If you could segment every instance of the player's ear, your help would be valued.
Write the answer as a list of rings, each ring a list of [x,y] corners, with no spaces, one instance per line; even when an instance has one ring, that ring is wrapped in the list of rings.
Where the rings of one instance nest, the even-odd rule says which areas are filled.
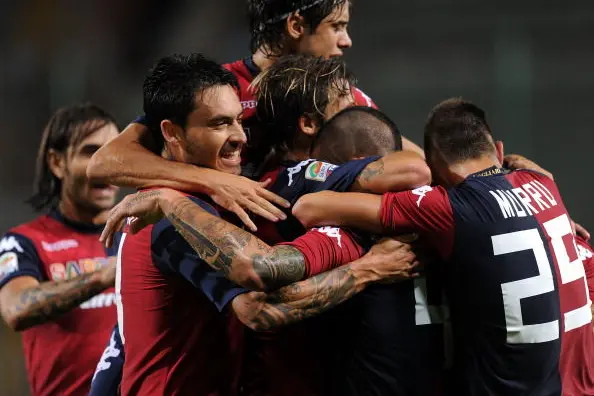
[[[288,35],[291,39],[295,40],[299,40],[305,32],[305,27],[306,29],[304,18],[297,12],[290,15],[287,19],[286,26]]]
[[[495,141],[496,155],[498,160],[500,164],[503,164],[504,160],[504,146],[502,141]]]
[[[165,142],[175,144],[179,142],[183,132],[183,129],[178,125],[169,120],[165,120],[161,121],[160,126],[163,138],[164,138]]]
[[[320,123],[318,122],[316,118],[308,114],[303,114],[305,115],[300,116],[298,120],[298,126],[301,131],[307,135],[312,137],[315,136],[321,127]]]
[[[49,168],[56,178],[62,180],[66,171],[66,159],[64,153],[59,152],[53,149],[49,149],[48,151],[46,160]]]

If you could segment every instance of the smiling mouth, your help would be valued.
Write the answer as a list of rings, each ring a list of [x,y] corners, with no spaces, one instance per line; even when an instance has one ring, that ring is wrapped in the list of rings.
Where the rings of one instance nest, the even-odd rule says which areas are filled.
[[[234,144],[226,143],[220,151],[219,154],[220,158],[230,165],[239,165],[241,162],[241,153],[243,145],[241,144]]]

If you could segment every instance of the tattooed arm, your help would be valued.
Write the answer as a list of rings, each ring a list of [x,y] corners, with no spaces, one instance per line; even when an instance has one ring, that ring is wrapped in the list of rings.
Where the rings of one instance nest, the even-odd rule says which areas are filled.
[[[247,326],[256,331],[262,331],[300,321],[320,314],[340,304],[363,290],[368,285],[373,282],[382,281],[400,280],[412,277],[411,272],[418,265],[414,253],[410,250],[410,246],[391,239],[385,239],[373,247],[370,252],[361,258],[351,263],[308,279],[282,288],[272,293],[253,292],[240,295],[233,300],[233,310],[241,321]]]
[[[51,321],[79,306],[90,298],[113,286],[115,277],[115,266],[110,266],[95,272],[82,275],[70,280],[58,282],[52,281],[40,283],[33,277],[25,276],[17,277],[10,281],[0,289],[0,313],[8,325],[15,331],[22,331],[34,326]]]
[[[397,152],[393,152],[367,165],[359,175],[349,190],[355,192],[364,192],[380,194],[393,191],[401,191],[415,188],[424,185],[429,184],[431,180],[431,173],[423,158],[417,154],[411,151],[401,151]]]

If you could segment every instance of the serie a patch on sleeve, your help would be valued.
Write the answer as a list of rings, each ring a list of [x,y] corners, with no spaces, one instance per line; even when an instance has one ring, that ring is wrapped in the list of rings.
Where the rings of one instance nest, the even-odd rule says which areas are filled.
[[[305,174],[305,178],[311,180],[323,182],[328,178],[337,167],[337,166],[332,164],[320,161],[313,161],[306,169]]]
[[[6,252],[0,256],[0,280],[12,273],[18,271],[18,257],[16,253],[12,252]]]

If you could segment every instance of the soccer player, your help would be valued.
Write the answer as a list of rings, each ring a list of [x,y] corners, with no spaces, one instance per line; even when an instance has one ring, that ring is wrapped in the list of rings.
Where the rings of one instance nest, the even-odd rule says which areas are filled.
[[[454,362],[455,390],[458,394],[481,395],[486,393],[512,395],[526,394],[555,395],[592,394],[594,381],[592,316],[583,266],[577,252],[569,217],[555,183],[547,176],[528,170],[510,171],[501,167],[503,155],[501,142],[494,142],[483,111],[469,102],[458,99],[450,99],[438,105],[430,114],[425,130],[425,145],[428,161],[438,185],[400,193],[388,193],[383,196],[324,192],[303,197],[292,211],[307,226],[330,224],[359,227],[375,232],[420,232],[439,252],[444,261],[454,337]]]
[[[121,295],[118,305],[118,320],[125,353],[122,386],[122,394],[225,394],[234,392],[237,369],[240,363],[241,345],[233,315],[220,315],[217,310],[221,311],[232,302],[233,312],[245,323],[252,327],[262,329],[304,319],[338,304],[362,289],[366,283],[409,270],[414,256],[401,244],[396,263],[385,263],[375,276],[354,279],[349,273],[362,265],[354,263],[269,295],[249,293],[228,281],[221,272],[215,272],[196,256],[195,249],[214,267],[226,270],[231,263],[228,257],[211,244],[190,237],[192,247],[179,235],[192,232],[183,222],[181,214],[172,210],[188,205],[202,213],[218,214],[214,207],[206,201],[169,190],[153,190],[139,193],[124,203],[123,207],[146,203],[154,209],[151,199],[161,198],[172,205],[158,216],[159,210],[147,216],[150,223],[159,220],[164,212],[167,218],[137,233],[124,234],[120,248],[117,287]],[[233,173],[240,171],[240,150],[246,139],[239,122],[242,109],[235,91],[236,81],[233,75],[200,55],[166,57],[160,60],[145,81],[145,109],[151,130],[159,130],[170,158]],[[220,229],[225,223],[211,215],[211,219],[202,223],[207,229]],[[252,241],[244,231],[236,229],[245,239],[240,238],[242,244],[259,246],[257,240]],[[130,225],[131,230],[138,230],[142,222],[137,220]],[[378,259],[372,256],[359,262],[373,263]],[[354,246],[354,253],[361,254]],[[351,243],[345,238],[342,243]]]
[[[243,118],[244,128],[250,139],[251,149],[243,153],[244,175],[257,179],[260,177],[262,155],[268,153],[268,147],[261,145],[259,134],[259,122],[255,116],[256,100],[254,93],[249,87],[255,76],[272,65],[282,56],[295,53],[304,53],[328,58],[342,55],[344,49],[349,48],[352,43],[347,31],[352,3],[348,0],[282,0],[278,1],[248,0],[248,11],[253,56],[223,65],[237,76],[240,86],[240,97],[244,111]],[[282,212],[269,202],[286,207],[286,201],[266,190],[264,185],[248,179],[229,174],[222,175],[218,172],[181,163],[171,164],[159,156],[145,126],[139,123],[131,123],[119,137],[93,157],[88,169],[89,176],[94,180],[132,187],[168,187],[185,191],[196,191],[208,194],[216,203],[233,212],[253,231],[257,228],[244,209],[273,221],[284,219]],[[370,99],[359,90],[354,89],[350,100],[359,105],[373,105]],[[404,148],[422,154],[422,149],[404,138]],[[131,165],[141,163],[142,167]]]
[[[0,314],[12,329],[21,332],[30,387],[32,395],[87,395],[94,368],[116,319],[113,289],[115,274],[115,250],[105,250],[98,239],[109,210],[114,205],[117,188],[109,185],[91,183],[86,176],[86,166],[93,153],[119,133],[114,119],[102,109],[92,104],[79,104],[59,109],[50,119],[43,133],[38,155],[35,193],[28,201],[37,211],[49,211],[32,221],[10,229],[0,241]]]

